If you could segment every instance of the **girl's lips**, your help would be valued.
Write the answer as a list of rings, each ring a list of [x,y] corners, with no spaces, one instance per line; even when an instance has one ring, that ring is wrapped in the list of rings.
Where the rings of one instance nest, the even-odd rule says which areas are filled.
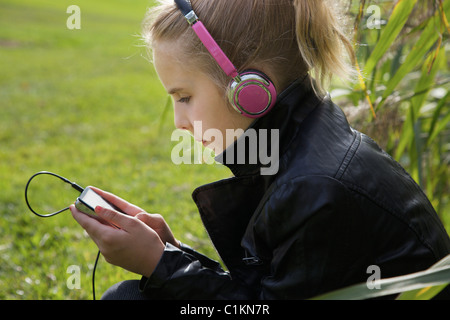
[[[194,139],[198,142],[201,142],[203,145],[205,147],[211,143],[211,141],[202,140],[200,139]]]
[[[204,147],[206,147],[214,142],[214,140],[210,141],[206,140],[199,138],[201,139],[198,139],[194,137],[195,141],[200,142],[201,142]]]

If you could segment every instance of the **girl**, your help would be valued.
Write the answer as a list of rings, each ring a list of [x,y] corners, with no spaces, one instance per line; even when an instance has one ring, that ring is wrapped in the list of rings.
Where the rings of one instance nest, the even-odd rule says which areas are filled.
[[[235,177],[197,188],[192,195],[210,237],[228,271],[223,270],[219,264],[176,240],[162,216],[150,214],[110,193],[94,189],[128,215],[98,207],[96,211],[100,218],[121,228],[115,229],[71,208],[74,217],[93,239],[107,261],[141,275],[141,281],[125,281],[110,288],[102,298],[110,299],[302,299],[368,280],[367,268],[373,264],[379,267],[383,278],[406,274],[425,269],[450,253],[450,239],[425,195],[405,171],[368,137],[350,127],[343,113],[324,92],[331,75],[349,77],[353,72],[345,57],[353,58],[352,46],[343,33],[330,3],[324,0],[191,0],[178,0],[160,5],[144,22],[144,36],[153,51],[154,65],[162,83],[174,101],[175,127],[194,133],[194,138],[215,151],[217,158],[233,172]],[[261,157],[252,157],[254,144],[246,143],[248,137],[257,137],[258,145],[278,154],[277,171],[262,175],[265,164]],[[205,134],[210,128],[225,134],[227,130],[246,132],[232,141],[224,141]],[[267,139],[261,144],[263,131],[275,130],[277,139]],[[195,121],[201,121],[202,133],[194,132]],[[211,40],[205,28],[216,41],[220,49]]]

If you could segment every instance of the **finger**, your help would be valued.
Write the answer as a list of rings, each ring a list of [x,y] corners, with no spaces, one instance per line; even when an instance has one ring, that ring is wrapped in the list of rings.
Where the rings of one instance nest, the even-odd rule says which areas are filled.
[[[89,223],[88,219],[92,219],[78,210],[75,206],[73,204],[69,207],[73,217],[84,229],[86,229],[85,226],[89,225],[90,221]]]
[[[71,205],[70,208],[73,217],[80,225],[89,235],[94,236],[97,234],[100,234],[111,228],[111,224],[99,217],[94,217],[86,214],[78,210],[75,205]]]
[[[139,213],[144,211],[144,210],[115,195],[109,192],[107,192],[95,187],[89,187],[97,193],[103,198],[115,206],[123,212],[129,215],[134,216]]]
[[[145,212],[140,212],[142,213],[139,213],[134,217],[140,220],[151,227],[154,222],[154,220],[151,215]]]
[[[111,224],[125,231],[127,231],[131,230],[138,220],[131,216],[126,215],[118,212],[114,210],[112,210],[98,206],[95,209],[96,214],[101,218],[105,220]]]

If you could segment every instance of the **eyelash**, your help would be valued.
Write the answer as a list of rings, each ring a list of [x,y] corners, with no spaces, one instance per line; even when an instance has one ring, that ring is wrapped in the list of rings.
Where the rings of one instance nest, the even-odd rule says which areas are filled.
[[[183,103],[188,103],[190,101],[190,97],[184,97],[180,99],[176,102]]]

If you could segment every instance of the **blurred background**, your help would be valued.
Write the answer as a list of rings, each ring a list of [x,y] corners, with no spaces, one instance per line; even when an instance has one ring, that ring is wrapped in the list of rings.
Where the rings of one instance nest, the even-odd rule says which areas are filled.
[[[172,109],[140,39],[141,22],[148,7],[154,4],[151,0],[54,1],[48,0],[0,0],[0,288],[0,299],[92,299],[91,276],[97,248],[68,212],[46,219],[38,218],[29,211],[24,200],[24,187],[30,176],[42,169],[55,172],[83,186],[94,185],[114,193],[150,212],[162,213],[178,238],[217,260],[190,194],[197,186],[231,176],[227,169],[216,165],[173,165],[170,156],[175,143],[169,140],[174,129]],[[450,108],[449,35],[450,1],[429,0],[379,1],[345,0],[343,4],[348,20],[347,28],[354,33],[359,66],[364,76],[353,85],[334,82],[330,91],[334,99],[346,112],[353,127],[368,134],[407,169],[427,194],[445,225],[450,230],[449,178],[450,146]],[[79,194],[54,177],[42,176],[33,181],[30,187],[30,201],[42,213],[71,204]],[[107,264],[101,257],[96,274],[97,296],[117,281],[140,277]],[[70,288],[67,282],[72,275],[70,265],[80,269],[80,288]],[[66,10],[75,3],[81,10],[77,26],[75,12]]]

